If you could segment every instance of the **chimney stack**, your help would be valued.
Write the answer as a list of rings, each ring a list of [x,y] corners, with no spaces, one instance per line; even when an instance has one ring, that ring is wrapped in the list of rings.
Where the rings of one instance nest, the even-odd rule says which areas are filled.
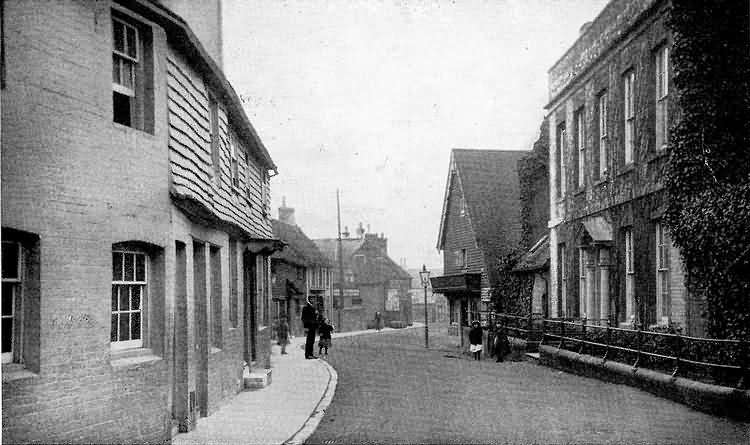
[[[278,210],[279,216],[279,220],[284,223],[291,225],[296,225],[295,218],[295,209],[286,206],[285,197],[282,197],[282,206]]]

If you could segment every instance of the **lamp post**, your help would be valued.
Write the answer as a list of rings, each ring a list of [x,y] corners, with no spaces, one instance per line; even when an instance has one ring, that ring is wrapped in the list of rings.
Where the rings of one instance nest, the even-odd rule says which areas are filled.
[[[427,295],[427,288],[429,284],[429,278],[430,272],[427,270],[425,264],[419,273],[420,277],[424,290],[424,312],[425,334],[425,348],[429,348],[428,331],[428,318]]]

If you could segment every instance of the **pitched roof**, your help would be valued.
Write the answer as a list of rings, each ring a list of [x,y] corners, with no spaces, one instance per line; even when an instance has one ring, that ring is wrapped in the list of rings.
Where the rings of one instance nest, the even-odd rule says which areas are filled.
[[[369,249],[366,238],[344,238],[341,243],[343,252],[343,268],[350,271],[354,274],[355,283],[363,284],[380,283],[389,280],[401,280],[412,279],[409,274],[389,257],[386,254],[381,256],[382,260],[378,262],[377,258],[373,263],[371,255],[365,263],[354,262],[354,256],[361,249]],[[314,242],[337,270],[338,266],[338,239],[333,238],[331,239],[316,239]],[[338,282],[338,273],[334,271],[334,282]]]
[[[445,240],[445,227],[448,208],[447,204],[450,197],[450,184],[454,170],[467,207],[469,220],[477,243],[484,256],[486,266],[492,264],[507,249],[516,247],[521,236],[519,183],[518,174],[518,161],[530,152],[519,150],[496,150],[452,149],[451,164],[444,200],[437,248],[442,250]]]
[[[319,265],[320,266],[329,266],[332,264],[325,255],[321,252],[313,241],[307,237],[304,233],[298,226],[289,224],[273,219],[272,224],[274,236],[288,244],[282,251],[274,253],[271,258],[279,259],[294,264],[305,266]]]

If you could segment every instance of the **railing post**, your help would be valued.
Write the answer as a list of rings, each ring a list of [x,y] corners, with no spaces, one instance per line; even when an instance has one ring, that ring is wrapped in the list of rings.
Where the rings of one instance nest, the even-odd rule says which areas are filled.
[[[749,371],[750,361],[750,346],[746,340],[740,340],[739,346],[741,350],[740,353],[740,378],[737,385],[737,388],[742,390],[747,389],[748,385],[750,382],[750,375]]]
[[[581,329],[582,327],[581,335],[581,339],[579,342],[579,349],[578,353],[583,355],[586,342],[586,332],[587,318],[584,317],[581,321]]]
[[[528,343],[531,339],[532,319],[532,314],[530,311],[527,318],[527,329],[526,336],[527,346],[528,344]]]
[[[545,336],[546,338],[546,319],[542,317],[541,328],[541,334],[540,345],[544,344]]]
[[[609,319],[607,320],[606,329],[606,337],[605,343],[606,341],[605,353],[603,357],[603,361],[606,361],[608,356],[610,344],[611,328],[611,324]]]
[[[676,345],[674,353],[675,355],[675,366],[672,374],[672,378],[676,377],[679,370],[683,346],[682,342],[683,342],[682,338],[678,332],[675,337],[676,341]]]
[[[558,346],[558,349],[563,349],[565,337],[565,317],[561,318],[561,325],[560,342]]]
[[[636,360],[633,366],[635,368],[637,368],[641,359],[641,353],[642,331],[642,324],[638,322],[637,327],[637,334],[636,338],[637,348],[637,355]]]

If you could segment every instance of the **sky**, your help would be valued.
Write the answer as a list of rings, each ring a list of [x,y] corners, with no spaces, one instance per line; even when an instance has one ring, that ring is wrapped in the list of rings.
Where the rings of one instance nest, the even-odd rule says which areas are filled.
[[[390,257],[411,267],[442,268],[442,253],[436,249],[451,148],[529,150],[538,136],[548,97],[547,71],[577,39],[581,25],[597,17],[607,0],[305,0],[224,0],[224,70],[244,104],[246,112],[278,168],[278,175],[271,179],[272,214],[275,219],[283,197],[295,211],[296,222],[311,239],[337,237],[336,190],[340,190],[342,224],[353,234],[360,223],[387,238]]]

